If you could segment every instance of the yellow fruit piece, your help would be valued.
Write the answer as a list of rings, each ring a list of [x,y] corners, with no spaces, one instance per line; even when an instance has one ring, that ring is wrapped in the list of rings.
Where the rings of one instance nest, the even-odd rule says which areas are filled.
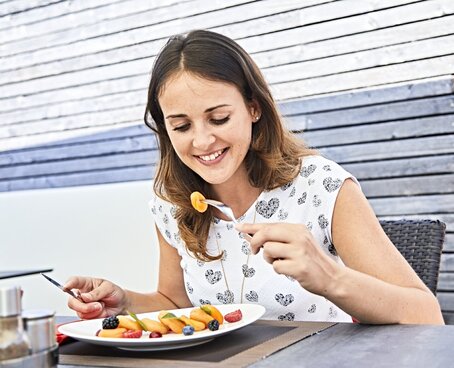
[[[215,318],[213,317],[200,308],[195,308],[191,310],[190,314],[190,318],[194,320],[199,321],[205,324],[205,326],[208,326],[208,323]]]
[[[139,323],[135,321],[128,316],[118,315],[117,317],[119,321],[119,327],[125,328],[129,330],[143,330]]]
[[[163,335],[168,333],[169,329],[167,326],[160,322],[147,318],[140,319],[145,325],[148,331],[153,332],[159,332]]]
[[[114,329],[101,329],[98,334],[97,336],[99,337],[112,338],[120,338],[124,337],[121,335],[128,330],[126,328],[122,328],[118,327]]]
[[[173,318],[168,316],[173,314],[167,311],[161,311],[158,316],[159,321],[169,328],[169,329],[175,333],[180,334],[181,334],[185,325],[185,323],[180,320],[175,316],[173,315]],[[165,317],[167,318],[162,318]]]
[[[204,323],[196,320],[191,319],[184,315],[181,315],[179,319],[187,325],[189,325],[193,327],[195,331],[201,331],[205,329],[206,329],[206,327]]]
[[[200,308],[211,316],[218,321],[220,325],[224,323],[222,322],[224,321],[222,313],[215,307],[213,305],[205,304],[206,305],[202,305]]]
[[[198,210],[197,211],[202,213],[206,211],[208,207],[209,206],[205,203],[201,201],[205,200],[205,198],[200,192],[194,191],[196,192],[191,193],[190,197],[191,203],[194,209]]]

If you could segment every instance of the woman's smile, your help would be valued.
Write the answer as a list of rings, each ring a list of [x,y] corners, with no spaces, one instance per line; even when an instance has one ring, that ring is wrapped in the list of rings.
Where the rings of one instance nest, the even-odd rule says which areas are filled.
[[[215,164],[221,161],[225,155],[229,148],[225,148],[206,155],[199,155],[194,157],[197,157],[204,164]]]

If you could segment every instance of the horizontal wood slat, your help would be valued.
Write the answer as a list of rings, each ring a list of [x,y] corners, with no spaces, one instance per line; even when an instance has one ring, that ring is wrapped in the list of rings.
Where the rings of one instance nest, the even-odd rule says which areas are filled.
[[[443,174],[450,174],[454,172],[454,155],[440,155],[438,156],[427,156],[398,159],[360,163],[344,164],[343,167],[355,175],[359,180],[366,179],[388,178],[397,177],[410,177],[420,175]]]
[[[452,75],[446,75],[425,80],[419,80],[376,87],[366,88],[350,92],[340,92],[314,97],[307,97],[303,99],[284,101],[279,104],[281,112],[291,120],[293,115],[324,112],[362,106],[390,103],[409,100],[426,97],[439,96],[454,93],[454,79]]]
[[[123,182],[124,182],[126,177],[128,181],[144,180],[144,178],[148,178],[152,175],[149,171],[154,171],[154,167],[145,166],[141,167],[128,167],[120,170],[117,168],[110,170],[93,171],[77,173],[73,173],[68,175],[58,175],[7,181],[0,181],[0,192],[9,191],[15,191],[24,190],[32,188],[36,189],[43,188],[53,188],[79,186]]]
[[[313,131],[308,130],[303,132],[302,137],[309,145],[316,147],[334,146],[341,145],[367,142],[404,139],[451,133],[454,133],[454,114],[398,121],[392,121],[384,123],[371,124],[340,128],[336,128]]]
[[[89,1],[72,1],[69,5],[67,1],[60,1],[52,6],[42,7],[11,15],[9,22],[0,26],[0,43],[10,43],[32,37],[35,38],[57,32],[67,31],[72,28],[77,28],[106,21],[111,19],[120,18],[137,13],[148,12],[175,4],[187,2],[184,0],[154,0],[151,2],[147,0],[91,0]]]
[[[443,312],[454,312],[454,293],[446,292],[437,292],[437,298],[440,303]]]
[[[454,194],[454,174],[449,175],[436,175],[416,177],[371,180],[363,181],[361,185],[364,192],[368,198],[404,196],[413,196],[429,194]]]
[[[5,165],[9,166],[27,163],[36,163],[48,161],[66,160],[72,158],[76,158],[96,156],[102,156],[114,154],[137,152],[155,149],[157,145],[155,137],[150,134],[127,138],[123,138],[111,139],[100,143],[96,142],[86,142],[80,143],[46,147],[40,147],[36,149],[26,150],[22,150],[14,152],[8,152],[0,154],[0,167]]]
[[[430,97],[422,99],[417,99],[385,104],[379,104],[335,111],[315,113],[309,113],[305,115],[300,115],[298,121],[300,125],[305,125],[308,130],[327,128],[352,125],[375,122],[388,121],[404,118],[417,118],[439,114],[443,114],[454,113],[454,95]],[[293,117],[291,118],[297,120]]]
[[[374,198],[370,200],[370,202],[377,216],[384,216],[397,215],[404,216],[407,214],[419,214],[450,213],[454,207],[454,194],[447,194],[445,195],[411,196],[387,198]]]
[[[441,291],[445,291],[454,292],[454,272],[441,272],[439,276],[438,286],[438,290]]]
[[[320,152],[329,158],[333,159],[341,163],[360,162],[364,162],[370,160],[377,160],[410,157],[418,157],[430,155],[454,153],[453,137],[449,135],[401,140],[353,145],[349,145],[334,147],[329,147],[321,148]]]
[[[279,97],[280,100],[291,99],[313,95],[319,95],[332,92],[345,91],[365,87],[366,85],[370,87],[388,84],[388,83],[409,81],[429,77],[435,77],[451,73],[454,62],[454,55],[447,55],[449,56],[438,57],[398,64],[381,66],[369,69],[354,71],[333,75],[275,84],[271,85],[273,94]]]

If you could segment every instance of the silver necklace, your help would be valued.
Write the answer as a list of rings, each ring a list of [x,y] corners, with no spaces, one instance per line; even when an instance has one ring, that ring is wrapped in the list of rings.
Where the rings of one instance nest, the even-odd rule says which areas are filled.
[[[234,294],[230,288],[228,283],[227,276],[222,258],[219,259],[223,275],[224,280],[228,293],[234,297]],[[244,271],[243,270],[243,275],[241,289],[241,294],[240,301],[241,305],[243,303],[244,287],[246,276]],[[219,255],[221,251],[219,243],[218,238],[214,233]],[[251,251],[249,251],[247,255],[246,262],[246,271],[248,267]],[[253,224],[255,224],[256,220],[257,209],[255,205],[254,206],[255,208],[253,220]]]

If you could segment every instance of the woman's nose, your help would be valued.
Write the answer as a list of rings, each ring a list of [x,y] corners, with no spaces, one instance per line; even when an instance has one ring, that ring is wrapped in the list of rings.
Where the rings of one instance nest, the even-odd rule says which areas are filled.
[[[208,148],[214,143],[216,139],[213,133],[210,128],[205,125],[199,127],[194,130],[193,143],[193,147],[202,150],[204,150]]]

